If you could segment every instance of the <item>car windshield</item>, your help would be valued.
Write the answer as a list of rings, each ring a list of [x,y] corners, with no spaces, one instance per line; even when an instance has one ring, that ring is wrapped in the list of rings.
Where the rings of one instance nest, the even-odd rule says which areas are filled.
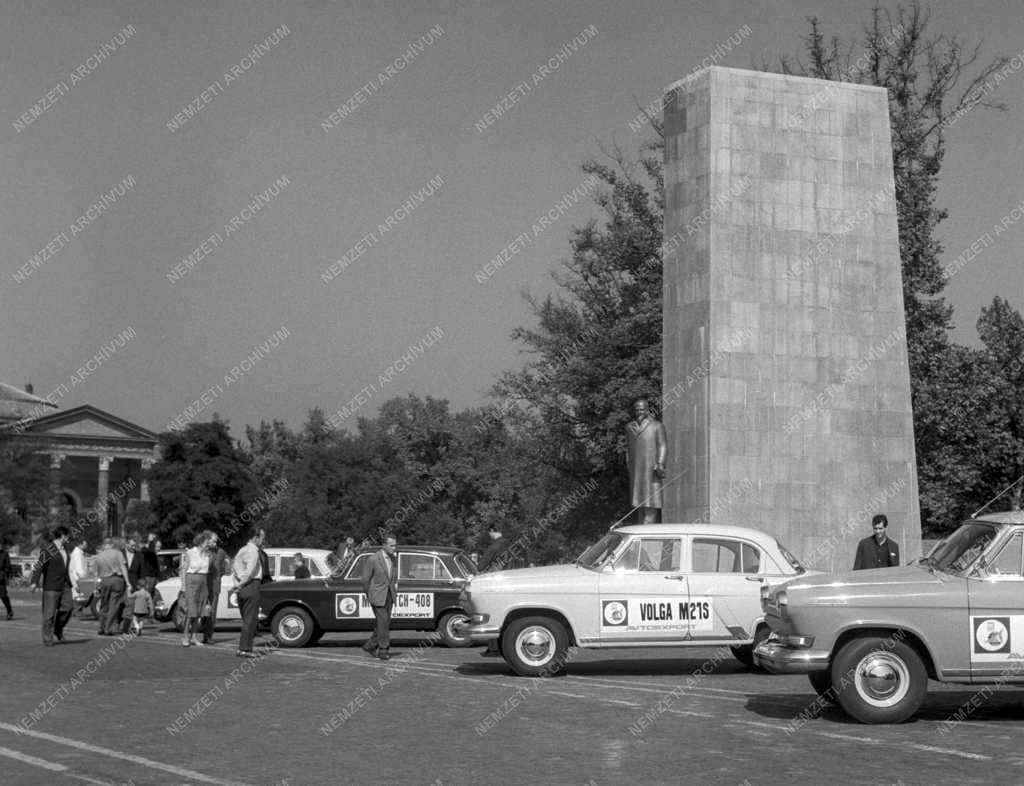
[[[603,538],[583,552],[577,560],[577,564],[584,568],[597,569],[614,553],[622,543],[626,537],[623,533],[613,531],[606,534]]]
[[[935,546],[925,560],[933,568],[948,572],[962,572],[968,569],[986,549],[996,536],[997,528],[989,524],[978,522],[969,522],[962,525],[951,535]]]

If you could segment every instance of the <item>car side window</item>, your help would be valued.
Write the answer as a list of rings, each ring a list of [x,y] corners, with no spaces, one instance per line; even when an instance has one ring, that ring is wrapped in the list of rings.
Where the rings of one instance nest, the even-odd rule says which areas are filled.
[[[351,579],[362,579],[362,577],[366,561],[370,556],[370,554],[361,554],[356,557],[347,571],[346,578]]]
[[[742,543],[742,572],[748,574],[756,574],[761,571],[762,564],[760,550],[750,544]]]
[[[279,567],[279,571],[276,575],[282,577],[292,577],[294,572],[294,558],[290,556],[280,556],[275,558],[280,560]],[[272,563],[275,557],[271,557]]]
[[[644,572],[678,572],[680,568],[681,543],[680,539],[656,538],[642,538],[640,542],[639,557],[639,571]]]
[[[1018,532],[1005,544],[996,557],[994,557],[988,567],[988,574],[1011,577],[1021,577],[1024,573],[1024,564],[1021,563],[1024,556],[1024,540],[1022,540],[1022,534]]]
[[[697,573],[738,573],[743,572],[743,565],[741,555],[741,543],[727,539],[715,538],[694,538],[693,543],[693,571]]]
[[[445,580],[451,578],[449,571],[435,556],[427,554],[399,554],[399,578],[410,580]]]
[[[306,561],[307,567],[309,568],[311,577],[318,578],[325,576],[325,574],[317,560],[309,556]]]

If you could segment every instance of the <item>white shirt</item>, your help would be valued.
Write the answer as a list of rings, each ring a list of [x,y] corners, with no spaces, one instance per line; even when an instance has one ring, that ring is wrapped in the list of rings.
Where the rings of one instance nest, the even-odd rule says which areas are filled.
[[[87,569],[85,554],[80,546],[76,546],[72,551],[68,568],[69,576],[73,586],[77,586],[78,580],[86,575]]]

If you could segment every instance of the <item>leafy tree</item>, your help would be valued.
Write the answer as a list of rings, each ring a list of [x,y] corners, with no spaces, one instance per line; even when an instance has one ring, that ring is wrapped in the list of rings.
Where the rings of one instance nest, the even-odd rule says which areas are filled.
[[[990,306],[982,309],[977,328],[984,347],[987,364],[992,373],[1003,381],[1001,407],[1005,414],[1006,428],[1004,453],[997,458],[999,463],[992,473],[993,493],[1020,479],[1024,472],[1024,317],[997,295]],[[1024,486],[1023,481],[1014,486],[1009,498],[1011,509],[1021,510]]]
[[[151,508],[160,523],[158,532],[165,543],[191,542],[192,536],[204,529],[215,531],[228,545],[239,545],[244,538],[244,530],[252,515],[246,511],[255,498],[255,487],[246,455],[233,444],[228,431],[228,424],[215,415],[213,422],[191,423],[183,430],[165,432],[159,435],[162,458],[151,467],[148,477],[151,497]]]
[[[586,161],[582,170],[602,185],[595,200],[605,215],[602,224],[595,220],[572,232],[571,255],[553,276],[563,293],[539,298],[527,296],[538,322],[537,327],[515,329],[513,338],[522,342],[531,357],[521,371],[504,373],[493,390],[498,398],[519,408],[524,424],[521,433],[538,460],[557,474],[554,487],[564,489],[593,477],[599,477],[599,512],[580,523],[585,531],[593,531],[593,520],[605,525],[625,512],[621,501],[626,498],[623,428],[631,416],[631,402],[641,396],[657,402],[661,386],[662,285],[660,248],[663,230],[663,188],[660,139],[644,147],[638,161],[630,161],[620,149],[606,150],[607,162]],[[574,516],[569,516],[564,526],[573,529]]]
[[[49,458],[37,452],[39,446],[30,440],[21,438],[7,429],[0,428],[0,539],[6,539],[12,542],[37,545],[43,533],[51,524],[49,512],[51,493],[49,482]]]

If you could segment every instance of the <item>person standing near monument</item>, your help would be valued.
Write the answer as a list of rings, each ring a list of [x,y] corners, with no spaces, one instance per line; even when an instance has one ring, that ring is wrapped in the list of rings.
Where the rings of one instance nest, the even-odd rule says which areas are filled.
[[[0,540],[0,599],[5,607],[7,620],[13,620],[13,612],[7,589],[7,583],[11,567],[10,559],[6,543]]]
[[[390,621],[392,608],[396,600],[398,584],[396,559],[397,539],[393,536],[388,535],[384,537],[384,546],[367,560],[363,575],[363,588],[376,620],[375,630],[362,648],[370,654],[383,660],[390,659]]]
[[[662,504],[662,481],[664,477],[667,454],[667,439],[664,425],[652,417],[646,399],[638,399],[634,404],[634,419],[626,425],[627,445],[627,462],[630,480],[630,501],[637,514],[637,522],[642,523],[660,523]]]
[[[858,544],[853,570],[858,570],[899,566],[899,548],[895,541],[888,539],[886,532],[888,523],[887,518],[884,514],[877,514],[872,519],[873,535],[862,540]]]
[[[257,629],[260,595],[260,587],[264,574],[263,563],[261,559],[261,548],[266,534],[263,529],[254,529],[246,545],[241,548],[235,557],[232,568],[234,580],[233,591],[236,591],[242,623],[238,649],[236,653],[236,657],[253,658],[257,657],[253,650],[253,643]]]

